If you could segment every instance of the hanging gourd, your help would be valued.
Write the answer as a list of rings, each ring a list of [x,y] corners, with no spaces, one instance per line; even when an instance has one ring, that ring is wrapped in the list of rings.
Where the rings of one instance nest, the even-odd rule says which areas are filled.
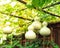
[[[41,24],[39,20],[39,17],[35,17],[34,20],[34,22],[32,24],[35,30],[36,29],[40,29],[41,28]]]
[[[7,27],[3,28],[3,33],[8,34],[12,33],[12,27],[8,26],[5,26]]]
[[[50,35],[51,31],[50,30],[47,26],[47,22],[44,21],[42,24],[43,26],[40,30],[39,32],[41,34],[39,35],[46,36]]]
[[[32,24],[30,26],[29,24],[28,30],[34,30],[34,28]]]
[[[32,24],[35,30],[36,29],[40,29],[41,27],[41,23],[38,21],[34,21]]]
[[[28,39],[35,39],[36,37],[35,31],[34,33],[32,30],[30,30],[25,33],[25,38]]]

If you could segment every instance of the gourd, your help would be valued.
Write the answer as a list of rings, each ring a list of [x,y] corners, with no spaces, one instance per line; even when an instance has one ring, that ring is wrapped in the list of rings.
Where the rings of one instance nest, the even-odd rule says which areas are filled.
[[[35,32],[33,32],[36,28],[38,31],[41,27],[41,24],[38,17],[36,17],[35,16],[34,21],[29,27],[28,25],[28,30],[25,34],[25,38],[28,39],[35,39],[36,37],[36,36]]]
[[[38,20],[40,20],[39,17],[35,17],[34,20],[34,22],[32,24],[35,30],[36,29],[40,29],[41,27],[41,22]]]
[[[28,39],[35,39],[36,38],[36,34],[31,30],[27,31],[25,34],[25,38]]]
[[[28,30],[33,30],[34,31],[36,29],[40,29],[41,28],[41,24],[39,20],[39,17],[35,17],[34,20],[34,21],[28,28]]]
[[[34,30],[34,29],[33,25],[29,25],[28,30]]]
[[[35,30],[36,29],[40,29],[41,27],[41,23],[38,21],[34,21],[32,24]]]
[[[9,26],[7,26],[3,28],[3,33],[8,34],[12,33],[12,28]]]
[[[50,30],[47,26],[47,22],[43,22],[42,24],[43,26],[40,30],[39,32],[41,34],[39,35],[46,36],[50,35],[51,31]]]

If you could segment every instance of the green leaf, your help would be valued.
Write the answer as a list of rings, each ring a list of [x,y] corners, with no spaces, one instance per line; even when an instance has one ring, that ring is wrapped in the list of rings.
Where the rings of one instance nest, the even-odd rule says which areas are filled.
[[[32,5],[37,8],[38,8],[42,7],[45,2],[45,0],[32,0]]]
[[[59,48],[59,46],[57,45],[55,45],[54,48]]]
[[[52,0],[45,0],[45,4],[49,4]]]

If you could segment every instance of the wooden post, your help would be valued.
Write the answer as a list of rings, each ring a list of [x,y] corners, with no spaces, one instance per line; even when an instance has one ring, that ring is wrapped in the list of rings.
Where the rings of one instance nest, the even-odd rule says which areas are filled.
[[[50,41],[54,40],[53,39],[53,29],[54,28],[50,27],[51,31],[51,34]],[[51,44],[50,47],[51,48],[52,48]]]

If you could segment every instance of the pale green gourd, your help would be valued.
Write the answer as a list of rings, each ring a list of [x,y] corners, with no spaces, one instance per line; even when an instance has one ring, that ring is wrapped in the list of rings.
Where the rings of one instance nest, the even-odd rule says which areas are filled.
[[[43,26],[39,31],[40,35],[45,36],[47,36],[51,34],[51,32],[49,28],[47,26],[47,22],[43,22],[42,24]]]
[[[3,33],[8,34],[12,33],[12,28],[9,26],[7,26],[3,28]]]
[[[36,37],[35,31],[34,33],[32,30],[30,30],[25,33],[25,38],[28,39],[35,39]]]
[[[32,24],[35,30],[36,29],[40,29],[41,27],[41,23],[38,21],[34,21]]]

